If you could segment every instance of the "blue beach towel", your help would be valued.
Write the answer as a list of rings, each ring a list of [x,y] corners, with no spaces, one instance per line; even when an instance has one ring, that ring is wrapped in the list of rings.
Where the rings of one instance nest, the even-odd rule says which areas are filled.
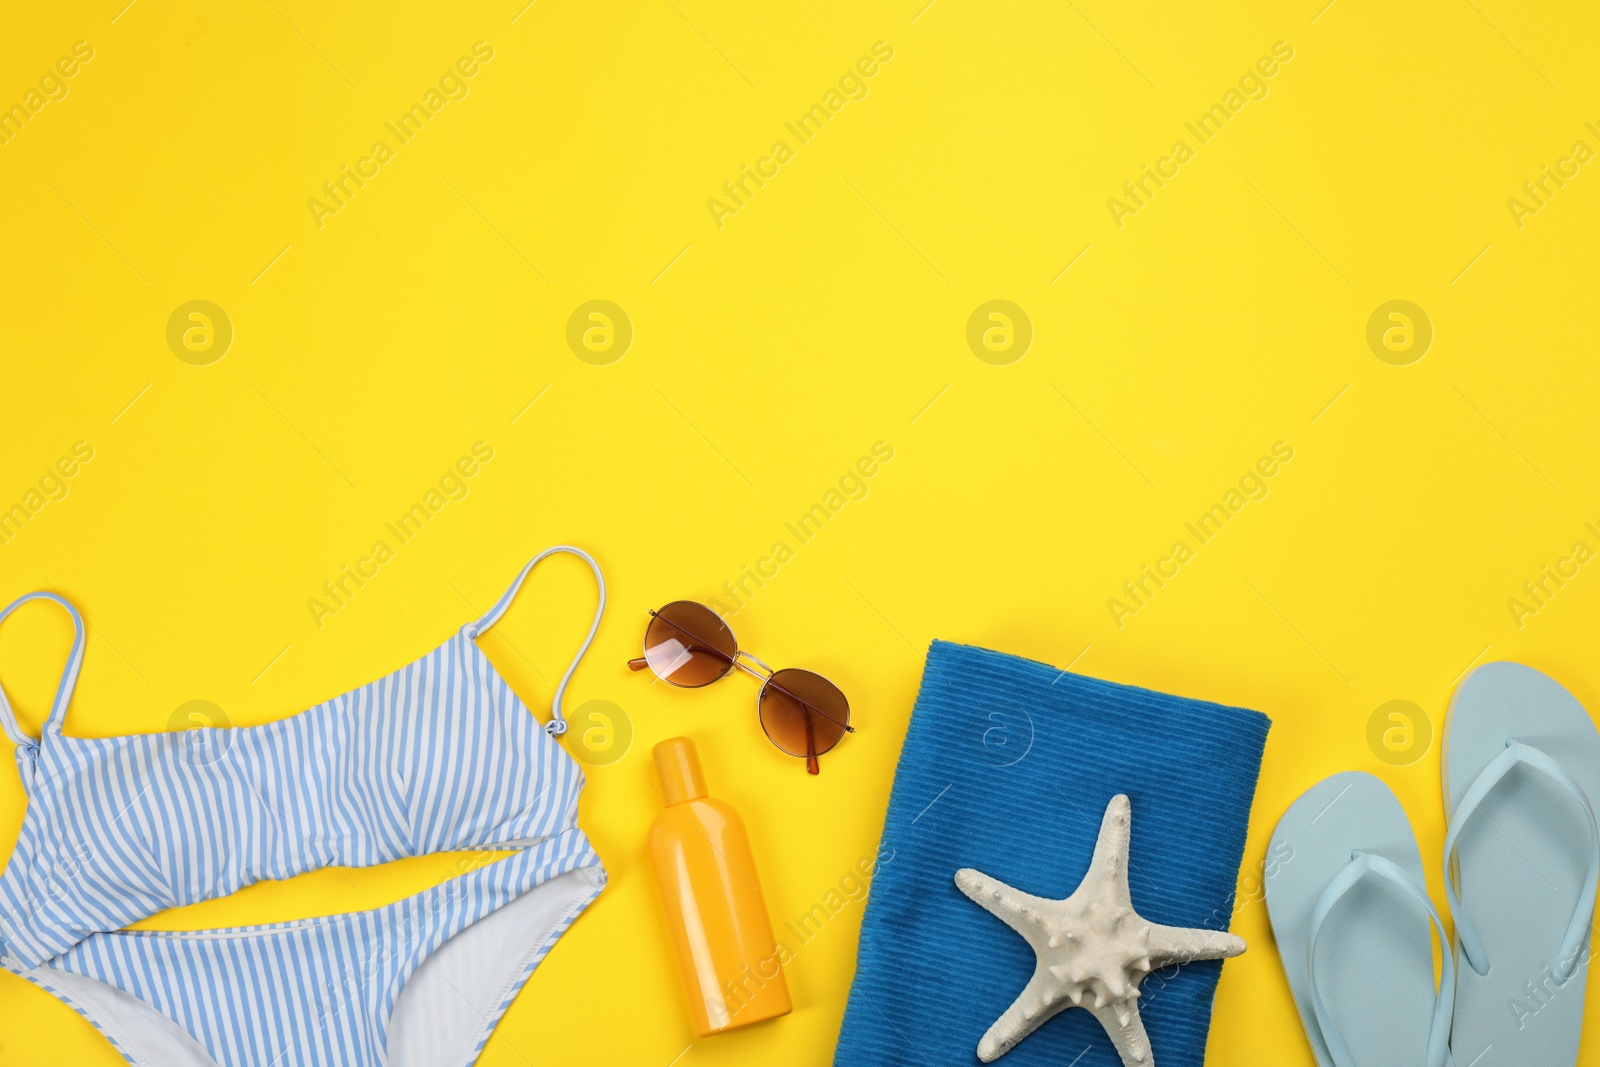
[[[1021,937],[959,892],[952,879],[958,869],[970,866],[1032,894],[1058,899],[1074,891],[1088,867],[1104,810],[1112,797],[1125,792],[1133,803],[1129,885],[1135,908],[1152,922],[1227,930],[1269,719],[1260,713],[1091,679],[1005,654],[941,641],[932,645],[894,782],[875,876],[863,920],[858,962],[835,1058],[835,1067],[946,1067],[975,1064],[978,1040],[1024,988],[1035,967],[1035,953]],[[1202,1067],[1220,961],[1205,961],[1146,978],[1140,1008],[1159,1067]],[[1005,1067],[1120,1067],[1121,1061],[1100,1025],[1086,1010],[1070,1009],[1054,1017],[1004,1057]],[[1045,815],[1036,827],[1012,821],[1030,811]]]

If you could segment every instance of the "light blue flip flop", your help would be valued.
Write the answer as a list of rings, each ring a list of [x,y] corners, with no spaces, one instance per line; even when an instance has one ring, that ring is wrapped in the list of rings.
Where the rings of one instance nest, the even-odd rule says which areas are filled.
[[[1273,862],[1266,878],[1266,902],[1276,942],[1306,1034],[1320,1067],[1448,1067],[1454,969],[1447,949],[1438,991],[1434,985],[1433,938],[1446,949],[1443,923],[1427,895],[1420,852],[1408,819],[1394,794],[1382,781],[1365,772],[1345,772],[1321,781],[1294,802],[1276,826],[1268,855]]]
[[[1573,1067],[1577,1060],[1587,977],[1589,940],[1600,873],[1600,836],[1592,803],[1600,796],[1600,733],[1581,704],[1555,680],[1527,666],[1500,661],[1475,669],[1455,691],[1444,731],[1444,799],[1449,822],[1445,848],[1446,892],[1455,927],[1458,972],[1452,1045],[1457,1062],[1478,1067]]]

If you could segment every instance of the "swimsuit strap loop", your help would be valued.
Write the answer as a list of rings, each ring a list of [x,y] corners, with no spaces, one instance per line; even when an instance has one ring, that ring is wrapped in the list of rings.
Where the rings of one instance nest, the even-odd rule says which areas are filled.
[[[552,700],[552,717],[545,727],[550,736],[559,736],[567,731],[567,724],[562,711],[562,700],[567,686],[578,664],[589,648],[596,634],[605,608],[606,596],[605,582],[598,564],[587,552],[573,546],[559,545],[547,549],[535,556],[522,570],[503,595],[486,614],[466,627],[467,637],[475,638],[494,625],[508,609],[534,566],[549,555],[560,553],[576,555],[585,561],[594,573],[598,589],[598,602],[591,626],[579,649],[560,680]]]
[[[74,690],[82,663],[85,643],[85,628],[81,616],[72,604],[57,594],[40,591],[21,596],[0,612],[1,623],[20,606],[30,601],[42,599],[57,603],[67,611],[73,622],[75,632],[74,641],[69,658],[61,677],[51,710],[44,726],[44,733],[61,734],[64,718]],[[38,743],[23,731],[2,688],[0,688],[0,726],[11,740],[19,746],[29,747]]]

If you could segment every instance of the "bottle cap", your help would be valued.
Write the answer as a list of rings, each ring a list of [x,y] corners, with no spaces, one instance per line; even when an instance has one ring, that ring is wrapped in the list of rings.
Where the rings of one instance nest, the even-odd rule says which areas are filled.
[[[694,743],[687,737],[675,737],[654,745],[653,753],[662,791],[669,805],[708,795],[705,781]]]

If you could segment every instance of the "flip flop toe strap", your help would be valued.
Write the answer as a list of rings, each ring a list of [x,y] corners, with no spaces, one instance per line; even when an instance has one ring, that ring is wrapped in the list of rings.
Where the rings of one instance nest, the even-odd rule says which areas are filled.
[[[1444,847],[1446,895],[1464,957],[1474,972],[1481,976],[1488,974],[1490,963],[1484,943],[1461,904],[1454,877],[1453,864],[1458,836],[1489,794],[1516,766],[1525,766],[1541,772],[1578,799],[1589,822],[1589,857],[1585,880],[1553,968],[1557,981],[1564,984],[1577,968],[1588,941],[1600,878],[1600,826],[1586,793],[1555,759],[1540,749],[1509,739],[1506,748],[1483,769],[1454,810]]]
[[[1453,1010],[1455,977],[1452,959],[1445,941],[1442,919],[1421,887],[1396,864],[1379,856],[1357,851],[1352,854],[1352,860],[1327,886],[1313,910],[1307,957],[1308,978],[1317,1022],[1335,1067],[1359,1067],[1340,1037],[1322,997],[1321,985],[1317,982],[1315,961],[1318,939],[1325,922],[1338,903],[1360,882],[1369,876],[1382,879],[1398,887],[1426,910],[1433,932],[1439,943],[1443,960],[1441,977],[1431,1021],[1425,1067],[1444,1067],[1449,1061],[1448,1043]]]

